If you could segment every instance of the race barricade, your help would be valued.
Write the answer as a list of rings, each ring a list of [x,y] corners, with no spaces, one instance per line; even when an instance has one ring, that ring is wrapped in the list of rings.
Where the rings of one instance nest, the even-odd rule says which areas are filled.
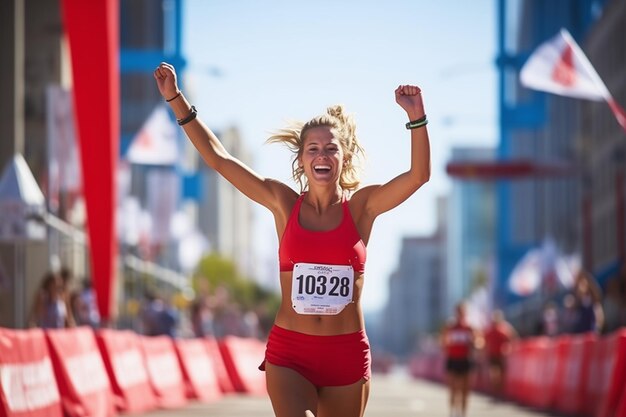
[[[265,356],[265,344],[259,340],[250,338],[244,338],[233,336],[227,336],[217,342],[228,373],[235,389],[238,392],[259,395],[264,395],[267,393],[265,380],[265,374],[258,369]]]
[[[62,400],[62,404],[66,417],[111,417],[116,415],[110,382],[92,329],[88,327],[79,327],[71,329],[61,329],[47,330],[46,335],[49,345],[50,353]]]
[[[570,346],[570,336],[565,335],[555,338],[539,338],[535,347],[533,366],[534,370],[533,374],[532,389],[533,395],[530,400],[529,405],[542,409],[552,409],[556,401],[557,392],[559,391],[559,386],[563,381],[565,366]]]
[[[564,360],[564,371],[563,378],[558,382],[555,397],[554,408],[561,413],[576,415],[585,415],[585,393],[586,387],[585,382],[588,380],[592,354],[594,345],[597,343],[597,336],[592,333],[580,335],[572,336],[568,343],[570,344]]]
[[[562,358],[558,357],[559,342],[546,337],[537,337],[520,341],[514,344],[507,358],[507,370],[505,374],[505,392],[507,397],[522,404],[538,408],[546,408],[553,402],[555,384],[562,367]]]
[[[483,352],[476,352],[473,358],[472,363],[472,374],[471,379],[472,389],[481,392],[486,393],[490,391],[491,387],[490,366],[487,358]]]
[[[603,353],[597,364],[602,370],[600,388],[599,392],[595,391],[598,401],[595,417],[613,417],[617,410],[626,381],[626,327],[604,337],[599,343],[604,345],[602,349]]]
[[[132,331],[126,330],[100,329],[96,334],[96,338],[109,378],[113,392],[115,404],[118,410],[125,413],[141,413],[155,409],[157,405],[156,399],[152,389],[144,362],[138,335]]]
[[[41,329],[19,330],[0,328],[0,417],[63,417],[60,395],[44,333]]]
[[[624,389],[622,390],[621,399],[618,405],[617,412],[616,410],[615,417],[626,417],[626,384],[624,384]]]
[[[181,367],[175,350],[173,340],[168,336],[139,336],[143,352],[150,383],[156,396],[158,405],[163,408],[174,408],[184,406],[187,402]]]
[[[180,363],[185,383],[187,397],[197,399],[203,401],[210,401],[215,400],[221,397],[221,393],[213,360],[209,357],[209,353],[203,340],[199,339],[179,339],[175,341],[175,347]]]
[[[515,401],[520,401],[519,396],[521,390],[525,356],[523,351],[527,346],[521,341],[512,344],[506,359],[507,363],[506,372],[504,376],[504,385],[505,387],[504,392],[506,397]]]
[[[219,349],[217,340],[212,337],[206,337],[202,339],[205,346],[213,363],[219,387],[223,394],[234,393],[236,392],[235,388],[232,382]]]

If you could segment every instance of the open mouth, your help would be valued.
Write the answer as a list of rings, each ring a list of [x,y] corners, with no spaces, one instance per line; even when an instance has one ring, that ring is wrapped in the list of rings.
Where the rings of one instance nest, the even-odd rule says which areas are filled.
[[[313,167],[315,172],[321,174],[326,174],[330,172],[331,171],[331,167],[328,165],[316,165]]]

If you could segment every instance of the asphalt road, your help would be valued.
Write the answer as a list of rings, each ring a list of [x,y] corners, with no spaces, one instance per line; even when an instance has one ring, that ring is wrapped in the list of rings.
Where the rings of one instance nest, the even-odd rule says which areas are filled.
[[[449,417],[449,412],[447,402],[447,391],[444,386],[426,381],[413,379],[400,370],[388,375],[373,374],[371,392],[365,416],[370,417],[421,417]],[[221,417],[274,417],[268,397],[256,397],[240,395],[229,395],[213,403],[205,404],[194,402],[182,408],[170,410],[159,410],[144,414],[143,417],[208,417],[212,416]],[[483,395],[472,393],[469,404],[468,417],[531,417],[552,416],[550,414],[528,409],[512,403],[504,402],[496,402]]]

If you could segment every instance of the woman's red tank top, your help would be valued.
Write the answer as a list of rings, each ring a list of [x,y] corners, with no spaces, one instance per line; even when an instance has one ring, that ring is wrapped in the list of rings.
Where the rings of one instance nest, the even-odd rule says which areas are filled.
[[[366,247],[357,230],[350,212],[347,199],[343,199],[342,204],[343,214],[341,223],[334,229],[327,231],[314,231],[303,228],[299,221],[299,213],[305,194],[302,194],[295,203],[289,218],[279,246],[279,255],[280,271],[292,271],[295,263],[313,263],[329,265],[351,265],[356,272],[364,273],[366,258]]]

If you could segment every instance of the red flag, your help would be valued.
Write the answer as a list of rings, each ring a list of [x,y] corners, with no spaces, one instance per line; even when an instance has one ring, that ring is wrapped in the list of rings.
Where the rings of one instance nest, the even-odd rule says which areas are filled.
[[[626,113],[613,98],[609,91],[584,53],[566,29],[562,29],[557,35],[540,45],[531,55],[520,71],[520,80],[523,86],[533,89],[570,97],[599,101],[604,100],[608,103],[619,124],[626,132]]]

